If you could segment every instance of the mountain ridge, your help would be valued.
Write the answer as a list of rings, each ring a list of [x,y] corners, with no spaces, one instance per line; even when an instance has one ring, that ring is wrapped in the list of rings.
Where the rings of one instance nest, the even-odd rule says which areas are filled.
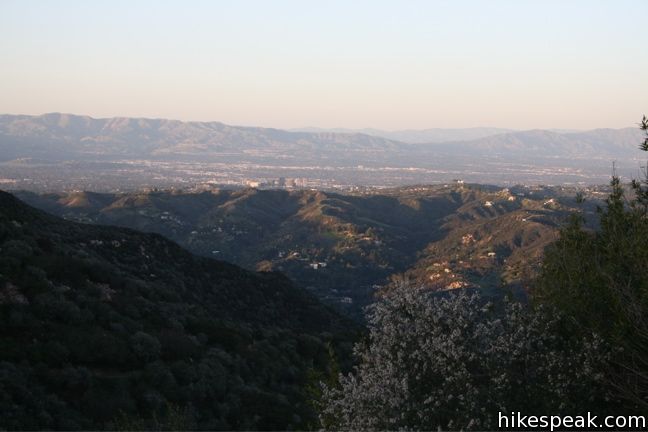
[[[395,274],[409,274],[421,284],[443,290],[460,280],[472,286],[482,286],[491,292],[502,284],[522,285],[525,274],[531,274],[539,261],[543,245],[553,238],[559,226],[576,207],[574,190],[516,187],[507,189],[491,186],[458,183],[445,186],[420,186],[353,194],[305,190],[216,190],[201,192],[164,191],[102,194],[79,192],[49,194],[17,193],[29,204],[63,217],[83,222],[124,226],[165,235],[197,254],[223,259],[249,269],[282,271],[299,284],[312,290],[321,298],[359,317],[363,306],[370,302],[376,285],[383,285]],[[446,262],[452,273],[440,277],[436,268],[429,268],[433,263]],[[592,191],[586,207],[592,213],[598,195]],[[490,259],[489,252],[495,252],[497,257]]]
[[[331,143],[342,142],[344,138],[353,138],[361,139],[360,144],[376,144],[389,147],[393,145],[411,147],[407,142],[375,136],[361,131],[376,131],[376,129],[325,129],[321,128],[283,129],[248,126],[235,126],[216,121],[205,122],[185,121],[159,118],[119,117],[96,118],[71,114],[57,113],[48,113],[38,116],[2,114],[0,118],[0,132],[8,136],[23,136],[45,131],[44,127],[73,133],[62,138],[73,138],[81,140],[92,140],[90,135],[110,132],[123,135],[136,131],[157,130],[173,134],[174,139],[190,138],[199,143],[206,143],[210,137],[204,135],[210,132],[228,133],[245,131],[262,134],[266,139],[284,139],[290,142],[318,138]],[[419,132],[439,130],[444,131],[462,130],[491,131],[486,135],[470,139],[455,139],[443,141],[421,141],[417,144],[458,144],[456,143],[489,145],[495,139],[504,139],[509,142],[513,140],[522,141],[525,137],[550,139],[569,138],[592,139],[597,135],[613,136],[617,134],[636,136],[641,134],[634,128],[599,128],[590,130],[561,132],[545,129],[515,130],[499,128],[488,128],[479,127],[462,129],[424,129]],[[74,132],[73,126],[86,128],[86,130]],[[211,139],[223,139],[223,135],[211,137]],[[190,132],[195,133],[194,137],[186,137]],[[154,138],[143,134],[142,138]],[[337,130],[345,132],[333,132]]]
[[[69,178],[80,176],[91,182],[97,177],[118,187],[136,188],[145,185],[179,185],[187,181],[216,183],[234,181],[243,186],[248,182],[270,183],[281,178],[306,179],[303,185],[319,187],[333,185],[397,186],[407,184],[442,182],[460,178],[473,183],[512,184],[519,183],[606,183],[612,162],[616,160],[621,175],[634,176],[639,164],[636,148],[641,139],[641,131],[633,128],[607,129],[565,133],[545,130],[515,131],[471,140],[412,144],[369,135],[326,132],[297,132],[278,129],[232,126],[217,122],[182,122],[177,120],[121,118],[98,119],[53,113],[41,117],[0,115],[0,181],[12,182],[25,189],[31,184],[67,184]],[[75,189],[96,189],[82,184],[72,182]],[[121,181],[126,168],[130,177]]]

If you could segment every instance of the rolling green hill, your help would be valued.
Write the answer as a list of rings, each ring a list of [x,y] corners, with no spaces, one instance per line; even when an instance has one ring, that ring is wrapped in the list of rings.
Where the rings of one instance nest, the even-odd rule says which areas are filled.
[[[540,187],[519,187],[508,189],[482,185],[450,184],[446,185],[408,187],[361,194],[342,194],[310,190],[217,190],[199,193],[163,191],[120,194],[98,194],[86,192],[38,195],[24,192],[19,195],[33,205],[66,218],[84,222],[124,226],[159,233],[174,240],[198,255],[216,257],[255,270],[279,270],[326,301],[357,314],[369,303],[376,289],[386,284],[393,275],[403,274],[437,290],[470,286],[492,291],[504,285],[520,286],[533,272],[545,246],[554,238],[558,227],[575,207],[574,190]],[[592,211],[592,202],[588,201],[587,211]]]
[[[342,360],[347,356],[354,326],[307,292],[292,285],[288,279],[278,273],[254,273],[220,261],[193,255],[160,235],[137,232],[130,229],[82,224],[63,220],[27,206],[10,194],[0,191],[0,413],[0,429],[101,429],[105,428],[194,429],[264,429],[279,430],[312,426],[315,417],[306,393],[310,375],[330,368],[330,345]],[[156,202],[156,197],[121,197],[113,203],[112,197],[88,194],[67,200],[72,209],[116,204]]]

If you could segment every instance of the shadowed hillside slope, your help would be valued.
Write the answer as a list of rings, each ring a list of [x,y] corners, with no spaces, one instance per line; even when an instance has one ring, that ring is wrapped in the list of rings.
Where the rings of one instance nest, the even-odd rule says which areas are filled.
[[[310,370],[326,371],[329,366],[329,342],[342,354],[350,324],[278,273],[252,273],[230,264],[193,255],[161,236],[137,232],[129,229],[80,224],[59,219],[27,206],[8,193],[0,192],[0,410],[0,429],[65,429],[140,428],[270,429],[303,428],[314,420],[305,392]],[[70,200],[72,205],[104,204],[103,196],[86,195],[87,200]]]
[[[91,223],[119,225],[163,234],[198,254],[226,260],[251,269],[280,271],[329,302],[358,314],[363,306],[370,302],[374,291],[386,283],[392,275],[404,273],[421,283],[441,290],[469,286],[493,290],[503,285],[519,285],[533,272],[545,245],[554,238],[557,227],[575,206],[574,191],[559,188],[523,187],[504,189],[490,186],[451,184],[449,185],[408,187],[354,195],[308,190],[217,190],[200,193],[166,192],[145,192],[122,194],[97,194],[85,192],[39,195],[21,192],[21,197],[36,206],[66,218]],[[472,275],[464,277],[456,276],[461,271]]]

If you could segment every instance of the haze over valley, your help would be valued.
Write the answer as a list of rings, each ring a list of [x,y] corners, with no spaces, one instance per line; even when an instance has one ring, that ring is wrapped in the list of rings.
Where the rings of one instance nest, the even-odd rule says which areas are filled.
[[[0,115],[0,182],[25,202],[66,219],[93,224],[116,225],[164,235],[196,254],[233,263],[253,271],[280,271],[330,305],[356,319],[362,319],[362,311],[394,277],[402,277],[435,290],[470,288],[497,296],[510,291],[525,298],[529,282],[538,271],[544,247],[551,243],[571,212],[584,210],[592,217],[596,205],[603,201],[613,164],[619,173],[631,176],[642,166],[636,150],[642,132],[635,128],[578,131],[538,130],[522,131],[494,128],[404,130],[400,131],[329,129],[286,130],[228,125],[218,122],[186,122],[174,120],[118,117],[102,119],[68,114],[53,113],[36,116]],[[574,201],[578,193],[587,198],[585,208]]]
[[[43,1],[1,0],[0,11],[0,431],[344,431],[647,430],[648,420],[648,60],[645,54],[647,0],[446,1],[442,0],[301,2],[293,0]]]
[[[447,182],[456,179],[472,182],[503,185],[526,184],[572,184],[589,185],[607,183],[614,160],[620,174],[629,177],[638,174],[641,162],[635,150],[642,134],[636,128],[559,132],[546,130],[504,131],[497,129],[462,129],[441,131],[434,142],[430,131],[420,131],[420,135],[429,137],[430,142],[419,142],[420,137],[404,142],[366,133],[317,131],[301,132],[264,128],[231,126],[216,122],[185,122],[159,119],[125,118],[94,119],[90,117],[55,113],[38,116],[0,115],[0,180],[6,188],[42,191],[71,190],[92,190],[97,191],[134,190],[146,187],[196,187],[202,185],[230,185],[268,187],[286,186],[279,178],[292,179],[291,186],[324,189],[362,187],[391,187],[404,185]],[[403,140],[415,132],[392,133]],[[476,134],[482,136],[472,139],[456,139]],[[455,139],[451,141],[438,141],[439,137]]]

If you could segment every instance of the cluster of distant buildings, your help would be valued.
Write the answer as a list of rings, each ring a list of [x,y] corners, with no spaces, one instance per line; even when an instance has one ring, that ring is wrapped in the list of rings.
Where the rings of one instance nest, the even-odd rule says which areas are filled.
[[[281,188],[305,188],[311,186],[308,179],[303,177],[299,178],[279,177],[279,178],[263,180],[246,180],[245,183],[248,186],[254,188],[264,187]]]

